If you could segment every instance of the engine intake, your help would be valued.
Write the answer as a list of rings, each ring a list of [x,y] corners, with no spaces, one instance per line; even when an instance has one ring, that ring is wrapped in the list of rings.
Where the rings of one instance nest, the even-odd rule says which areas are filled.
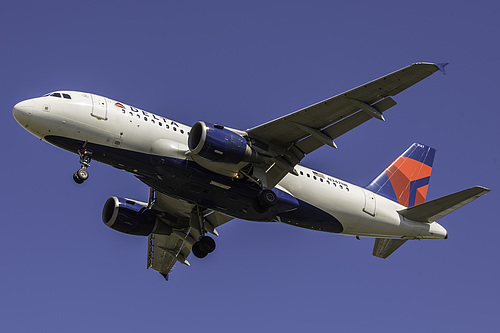
[[[188,147],[192,153],[211,161],[216,162],[236,164],[242,162],[261,162],[262,158],[249,146],[245,138],[238,134],[221,126],[199,121],[194,124],[190,131],[188,142]]]
[[[157,224],[163,222],[157,222],[156,215],[155,213],[144,206],[134,201],[122,198],[114,197],[110,197],[106,202],[103,208],[102,217],[104,224],[113,229],[127,234],[143,236],[147,236],[157,229]]]

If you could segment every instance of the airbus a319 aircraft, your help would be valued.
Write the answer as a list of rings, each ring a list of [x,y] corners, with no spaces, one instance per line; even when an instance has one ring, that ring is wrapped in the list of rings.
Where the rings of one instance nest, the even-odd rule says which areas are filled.
[[[386,258],[408,240],[421,239],[447,239],[448,231],[435,221],[490,191],[478,186],[425,203],[435,152],[430,146],[414,143],[366,187],[360,187],[300,165],[300,160],[323,145],[338,148],[333,140],[372,118],[384,121],[383,112],[397,104],[392,97],[439,70],[443,71],[446,64],[416,63],[368,83],[282,117],[246,130],[239,130],[201,120],[190,127],[175,121],[108,98],[85,92],[59,91],[17,103],[13,109],[14,118],[29,132],[51,144],[79,155],[81,167],[73,176],[75,182],[81,184],[89,177],[88,169],[92,159],[129,172],[151,188],[148,202],[113,196],[105,202],[102,213],[103,222],[110,228],[124,233],[148,237],[147,265],[167,278],[176,261],[189,266],[188,257],[191,252],[199,259],[215,251],[216,243],[208,233],[218,236],[216,228],[233,219],[269,222],[280,222],[304,228],[333,233],[374,238],[373,256]]]

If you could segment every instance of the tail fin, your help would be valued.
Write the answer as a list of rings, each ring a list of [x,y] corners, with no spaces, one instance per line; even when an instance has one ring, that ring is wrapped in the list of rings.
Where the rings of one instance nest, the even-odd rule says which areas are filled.
[[[377,177],[365,188],[386,197],[407,207],[411,207],[425,202],[429,181],[431,175],[433,162],[436,150],[428,146],[417,143],[414,143],[400,156]]]

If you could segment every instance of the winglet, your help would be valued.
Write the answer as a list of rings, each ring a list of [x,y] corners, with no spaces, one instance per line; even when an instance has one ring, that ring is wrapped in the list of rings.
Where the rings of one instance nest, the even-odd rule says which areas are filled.
[[[415,63],[414,63],[410,66],[417,65],[422,65],[431,66],[433,65],[438,69],[444,74],[446,74],[445,71],[445,67],[450,63],[441,63],[423,62],[417,62]]]
[[[446,74],[445,69],[445,67],[450,63],[436,63],[435,66],[436,64],[436,68],[437,66],[439,70],[444,74]]]

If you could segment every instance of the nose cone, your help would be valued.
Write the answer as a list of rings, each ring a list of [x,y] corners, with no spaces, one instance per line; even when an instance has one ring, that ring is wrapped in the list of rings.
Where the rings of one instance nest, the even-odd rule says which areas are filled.
[[[17,122],[24,127],[28,127],[29,122],[33,111],[34,102],[30,99],[31,100],[27,100],[20,102],[14,106],[13,111],[13,115]]]

